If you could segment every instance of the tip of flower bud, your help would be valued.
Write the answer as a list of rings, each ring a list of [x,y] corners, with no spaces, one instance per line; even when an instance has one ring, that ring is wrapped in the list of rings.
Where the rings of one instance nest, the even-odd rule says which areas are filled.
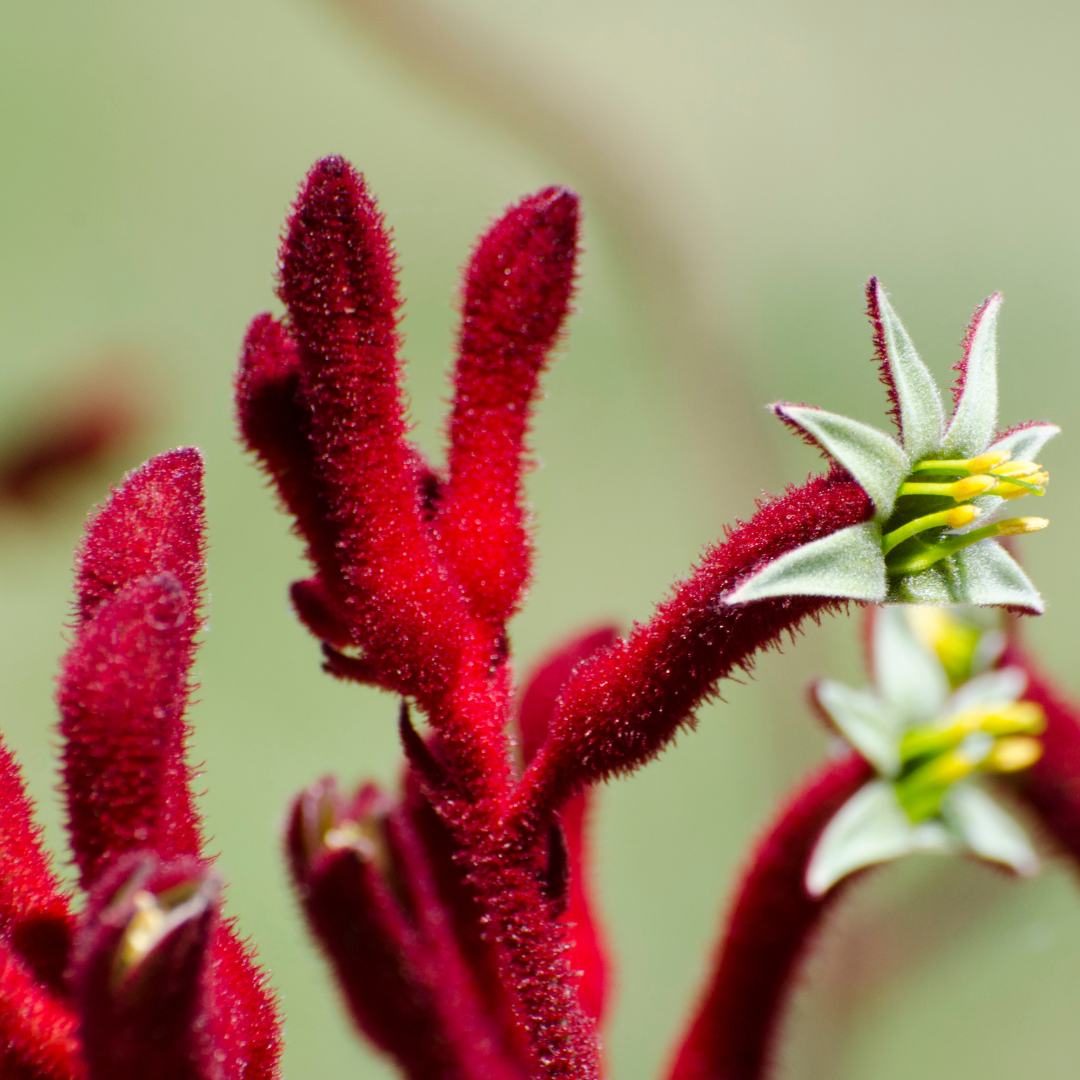
[[[116,950],[113,963],[112,982],[114,987],[120,984],[130,972],[137,968],[166,937],[185,923],[200,916],[210,907],[220,890],[220,881],[213,874],[183,882],[159,894],[141,888],[131,897],[135,910],[124,931]]]
[[[998,522],[996,526],[998,535],[1020,535],[1040,531],[1049,525],[1049,519],[1038,517],[1019,517]]]

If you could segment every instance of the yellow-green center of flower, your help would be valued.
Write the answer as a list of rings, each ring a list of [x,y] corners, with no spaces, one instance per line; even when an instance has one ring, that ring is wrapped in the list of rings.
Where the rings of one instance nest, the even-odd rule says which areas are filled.
[[[898,798],[912,822],[916,824],[937,815],[949,786],[977,772],[1006,774],[1026,769],[1041,757],[1042,745],[1037,737],[1045,730],[1045,716],[1041,707],[1033,702],[1020,701],[977,706],[935,724],[912,729],[905,734],[901,743],[901,774],[894,784]]]
[[[974,523],[983,511],[971,501],[987,494],[1010,500],[1028,494],[1043,495],[1048,481],[1048,473],[1037,463],[1011,460],[1008,451],[993,451],[965,460],[928,459],[918,462],[898,491],[897,507],[884,529],[882,548],[889,574],[917,573],[962,549],[989,537],[1034,532],[1046,527],[1047,519],[1036,517],[1021,517],[1003,520],[959,535],[950,532]]]

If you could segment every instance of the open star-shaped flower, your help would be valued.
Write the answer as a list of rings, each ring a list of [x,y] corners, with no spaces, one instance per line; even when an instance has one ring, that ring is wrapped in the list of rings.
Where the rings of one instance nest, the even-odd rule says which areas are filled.
[[[876,279],[870,280],[867,292],[882,380],[887,387],[900,440],[861,422],[811,406],[780,403],[770,406],[778,417],[849,472],[864,489],[875,507],[872,518],[790,551],[756,571],[724,598],[727,605],[789,595],[840,597],[880,603],[966,603],[1042,613],[1042,598],[1014,560],[993,537],[1037,531],[1048,523],[1045,518],[1023,517],[1001,520],[1001,510],[1013,497],[1043,493],[1049,476],[1033,459],[1060,428],[1048,423],[1029,423],[996,437],[998,402],[996,359],[996,323],[1002,297],[997,293],[978,308],[965,336],[951,419],[946,417],[941,393]]]
[[[1026,876],[1038,870],[1039,860],[1021,826],[975,782],[980,774],[1010,773],[1029,767],[1040,757],[1045,716],[1038,704],[1020,700],[1028,679],[1019,668],[986,669],[1000,647],[994,648],[995,630],[983,630],[968,637],[968,670],[975,674],[953,687],[940,655],[918,638],[911,617],[921,609],[882,608],[874,621],[874,689],[856,690],[839,683],[824,680],[813,688],[817,703],[846,740],[874,767],[877,775],[844,804],[824,829],[809,861],[805,880],[808,893],[819,897],[853,871],[916,851],[966,851]],[[971,627],[949,615],[957,638]]]

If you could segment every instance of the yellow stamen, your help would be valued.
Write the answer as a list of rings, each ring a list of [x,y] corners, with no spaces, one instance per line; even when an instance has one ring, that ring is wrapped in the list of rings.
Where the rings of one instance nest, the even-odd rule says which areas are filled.
[[[1025,478],[1030,475],[1042,471],[1042,466],[1036,463],[1025,461],[1009,461],[999,466],[985,471],[1001,477],[1015,476]]]
[[[971,504],[965,504],[948,510],[922,516],[906,523],[884,536],[882,546],[883,553],[887,554],[896,547],[916,534],[930,529],[947,527],[953,529],[959,528],[971,523],[979,517],[982,511]]]
[[[997,740],[993,748],[979,767],[984,771],[998,773],[1009,773],[1026,769],[1032,765],[1041,757],[1043,750],[1042,744],[1036,739],[1029,736],[1018,735]]]
[[[1018,517],[1020,518],[1009,519],[996,523],[997,535],[1021,535],[1039,531],[1049,526],[1049,520],[1041,517]]]
[[[922,482],[905,482],[899,489],[898,495],[926,495],[952,498],[959,503],[984,493],[997,486],[999,482],[996,478],[986,475],[975,475],[950,483]]]
[[[985,453],[970,459],[927,460],[916,463],[913,467],[913,472],[928,471],[939,471],[965,473],[970,475],[989,471],[994,468],[1009,460],[1011,454],[1007,451],[998,450]]]

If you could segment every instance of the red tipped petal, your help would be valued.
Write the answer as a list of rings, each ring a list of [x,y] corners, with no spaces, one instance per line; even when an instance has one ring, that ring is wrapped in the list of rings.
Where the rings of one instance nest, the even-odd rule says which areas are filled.
[[[0,941],[7,941],[38,978],[55,991],[59,989],[67,962],[71,928],[68,898],[61,890],[41,841],[40,828],[34,824],[32,803],[27,797],[18,765],[0,737]]]
[[[302,397],[311,416],[310,437],[332,515],[340,534],[338,552],[348,589],[346,608],[354,637],[374,663],[400,675],[427,704],[444,692],[454,674],[462,642],[471,635],[462,600],[437,561],[418,492],[418,459],[407,442],[396,326],[399,305],[391,245],[381,217],[361,177],[341,158],[329,158],[315,165],[295,205],[281,253],[281,295],[289,309],[293,333],[300,348]]]
[[[97,608],[92,619],[82,625],[63,663],[58,696],[65,745],[63,775],[72,848],[86,886],[118,855],[133,849],[152,849],[164,858],[198,854],[201,847],[200,825],[189,788],[192,773],[185,759],[189,729],[183,718],[189,693],[188,673],[194,654],[194,637],[201,625],[190,597],[174,574],[162,573],[133,582]]]
[[[885,387],[890,405],[888,413],[895,423],[898,430],[902,431],[900,404],[888,359],[884,325],[882,321],[878,295],[880,284],[876,277],[870,277],[865,290],[867,301],[867,314],[872,326],[872,338],[876,361],[879,366],[879,379]]]
[[[715,692],[718,680],[751,664],[756,651],[776,644],[784,632],[794,630],[803,619],[842,607],[843,601],[810,597],[777,598],[729,607],[721,599],[746,575],[789,550],[869,518],[873,507],[862,488],[841,471],[835,470],[762,505],[753,520],[734,529],[727,540],[708,551],[692,575],[661,604],[651,620],[577,668],[561,694],[550,736],[525,774],[517,800],[521,819],[541,821],[575,792],[607,776],[630,771],[654,756],[692,717],[697,706]]]
[[[954,409],[958,405],[965,385],[971,345],[984,315],[991,304],[1000,298],[1001,293],[995,293],[982,302],[975,311],[965,331],[961,344],[962,353],[961,358],[953,368],[957,373],[952,389],[952,394]]]
[[[578,198],[566,189],[548,188],[521,201],[494,223],[476,247],[466,274],[454,407],[450,423],[449,477],[439,518],[440,533],[449,559],[478,614],[498,629],[515,610],[530,574],[531,548],[523,502],[522,478],[529,413],[537,392],[538,380],[567,312],[574,281],[578,234]]]
[[[821,898],[811,898],[804,887],[805,868],[822,830],[840,807],[872,776],[869,766],[857,755],[825,767],[807,782],[778,814],[752,855],[733,902],[726,931],[696,1015],[676,1055],[668,1080],[759,1080],[768,1075],[773,1044],[797,967],[825,911],[843,890],[843,882]]]
[[[205,521],[202,486],[203,465],[201,453],[195,448],[181,448],[157,456],[127,475],[89,522],[77,559],[78,614],[81,620],[89,618],[97,607],[134,579],[166,570],[176,576],[194,605],[201,601],[204,578]]]
[[[77,1019],[74,1013],[41,985],[7,942],[0,938],[0,1076],[14,1080],[82,1080],[85,1074],[76,1033]]]

